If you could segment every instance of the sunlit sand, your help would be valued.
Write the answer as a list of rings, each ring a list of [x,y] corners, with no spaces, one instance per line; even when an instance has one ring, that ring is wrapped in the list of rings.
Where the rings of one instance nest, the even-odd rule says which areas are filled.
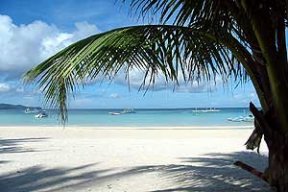
[[[1,137],[0,143],[1,159],[0,163],[1,169],[0,191],[10,192],[23,191],[111,191],[119,192],[156,191],[261,191],[269,191],[268,185],[260,179],[233,165],[234,161],[239,160],[251,165],[262,172],[266,166],[267,149],[263,143],[260,155],[246,150],[244,144],[252,130],[248,129],[213,129],[209,130],[189,129],[171,129],[155,128],[143,129],[111,127],[99,129],[84,127],[68,127],[64,128],[60,127],[0,127]]]

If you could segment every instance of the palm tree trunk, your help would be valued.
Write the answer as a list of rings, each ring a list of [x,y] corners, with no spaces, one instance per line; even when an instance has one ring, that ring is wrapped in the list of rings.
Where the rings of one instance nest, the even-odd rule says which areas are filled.
[[[267,144],[269,151],[269,156],[268,179],[271,185],[276,187],[277,191],[282,192],[288,192],[288,98],[286,81],[283,77],[284,70],[280,71],[278,67],[272,66],[267,66],[268,70],[268,74],[270,73],[269,68],[275,68],[275,74],[271,75],[271,83],[273,99],[273,104],[275,104],[275,108],[271,109],[270,113],[266,118],[268,122],[270,131],[264,132],[264,138]],[[284,65],[288,63],[282,63]],[[277,76],[273,75],[277,74]]]
[[[279,119],[276,114],[274,109],[271,107],[268,112],[267,111],[264,115],[263,111],[259,111],[251,102],[250,104],[250,111],[254,114],[255,118],[255,125],[258,129],[264,135],[264,139],[266,143],[269,150],[268,167],[265,172],[265,178],[270,184],[274,188],[279,192],[288,192],[288,134],[283,134],[282,130],[283,130],[280,126]]]
[[[276,188],[278,192],[287,192],[288,190],[288,137],[282,134],[280,135],[276,133],[274,133],[268,141],[266,136],[264,136],[269,149],[269,167],[268,167],[266,172],[267,178],[271,186]]]

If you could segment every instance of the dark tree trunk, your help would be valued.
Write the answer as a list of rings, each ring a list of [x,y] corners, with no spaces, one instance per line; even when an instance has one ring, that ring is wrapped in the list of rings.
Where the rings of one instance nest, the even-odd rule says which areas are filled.
[[[272,134],[272,138],[267,139],[265,135],[264,138],[268,146],[269,150],[269,165],[265,173],[268,180],[271,186],[276,188],[278,192],[288,192],[288,137],[282,134],[281,135],[277,133],[273,135]]]
[[[263,111],[259,111],[251,102],[250,107],[251,112],[255,115],[255,129],[248,141],[250,140],[256,142],[256,144],[260,144],[259,140],[264,134],[264,139],[266,143],[269,150],[268,167],[265,171],[264,176],[265,178],[276,191],[281,192],[288,192],[288,135],[283,133],[277,115],[276,111],[271,107],[268,112],[267,111],[264,115]]]
[[[282,133],[278,123],[277,122],[278,119],[274,116],[272,116],[274,117],[269,119],[270,123],[274,122],[274,129],[270,131],[264,133],[264,139],[266,143],[269,150],[269,162],[268,167],[266,171],[267,178],[271,186],[276,188],[278,192],[288,192],[288,135]]]

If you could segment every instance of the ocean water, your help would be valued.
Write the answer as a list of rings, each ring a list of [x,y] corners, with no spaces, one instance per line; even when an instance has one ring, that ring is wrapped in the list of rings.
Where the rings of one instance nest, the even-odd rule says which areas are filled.
[[[247,126],[252,126],[254,122],[243,122],[245,121],[236,122],[228,121],[227,118],[235,118],[241,116],[246,116],[250,114],[248,108],[217,108],[221,111],[213,112],[208,112],[198,108],[197,110],[190,108],[192,109],[134,109],[134,113],[128,113],[117,115],[111,115],[111,112],[121,112],[123,109],[72,109],[67,112],[69,113],[67,126],[78,126],[109,127],[115,126],[128,127],[151,127],[155,126],[160,127],[182,127],[195,126],[199,127],[220,126],[231,126],[247,128]],[[57,111],[51,110],[46,110],[49,116],[46,118],[35,118],[33,113],[26,113],[22,110],[0,110],[0,126],[55,126],[60,125],[58,118]]]

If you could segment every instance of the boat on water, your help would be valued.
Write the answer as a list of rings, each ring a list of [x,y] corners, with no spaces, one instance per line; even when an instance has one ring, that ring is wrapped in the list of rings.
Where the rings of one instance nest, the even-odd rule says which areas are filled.
[[[42,111],[42,112],[39,113],[34,116],[36,118],[44,118],[48,117],[48,114]]]
[[[254,120],[254,119],[253,115],[250,115],[246,116],[242,116],[231,118],[227,118],[227,121],[236,122],[253,122]]]
[[[135,109],[125,109],[119,113],[125,114],[129,113],[127,114],[132,113],[137,113],[133,110]]]
[[[109,112],[110,115],[120,115],[122,113],[118,112]]]
[[[122,111],[116,112],[109,112],[110,115],[116,115],[127,114],[136,113],[134,109],[123,109]]]
[[[39,113],[39,109],[35,108],[29,108],[29,107],[25,109],[24,112],[24,113],[28,114],[33,113]]]
[[[194,113],[207,113],[216,112],[220,112],[220,110],[215,108],[202,109],[198,109],[196,107],[196,109],[191,111]]]

